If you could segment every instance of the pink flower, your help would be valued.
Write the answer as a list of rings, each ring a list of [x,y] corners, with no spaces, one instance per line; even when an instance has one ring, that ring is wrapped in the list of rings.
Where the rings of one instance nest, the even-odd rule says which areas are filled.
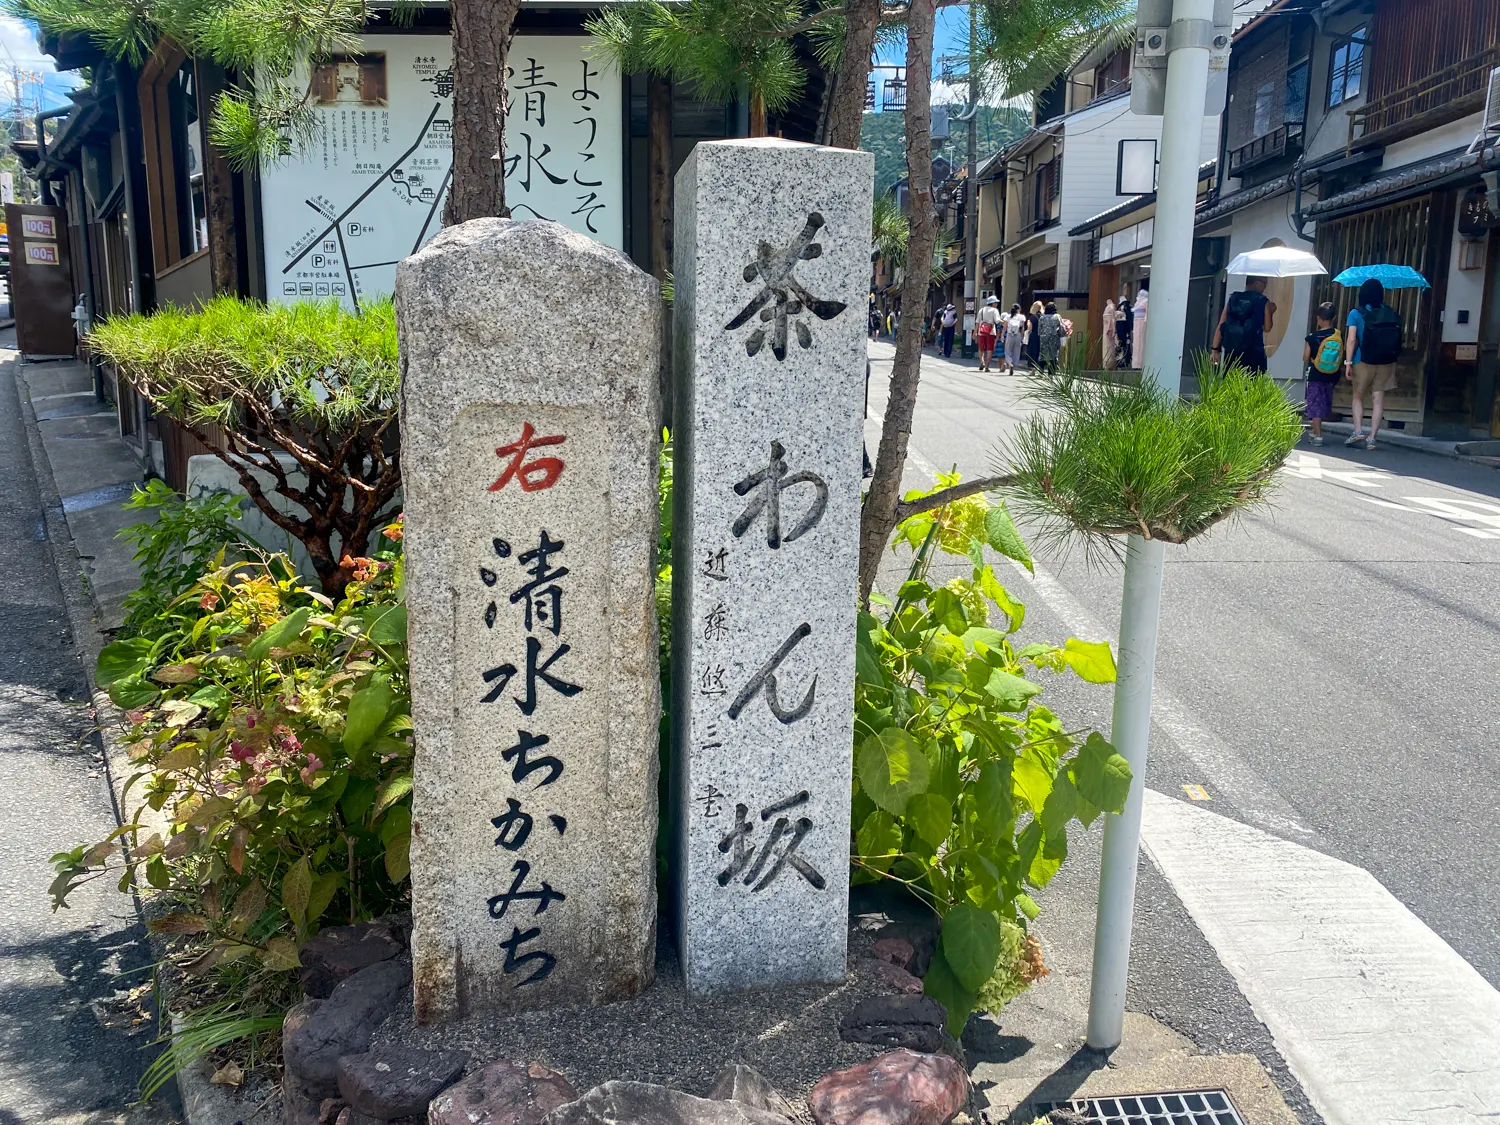
[[[323,768],[324,763],[313,754],[309,753],[307,756],[307,766],[299,772],[305,784],[311,785],[314,779],[314,775],[319,769]]]
[[[245,722],[248,729],[253,729],[256,725],[256,718],[254,714],[247,714]]]
[[[146,722],[149,713],[141,710],[133,710],[127,712],[127,718],[134,724],[138,725]]]
[[[237,740],[231,740],[230,745],[230,754],[236,761],[243,762],[251,761],[255,754],[255,749]]]

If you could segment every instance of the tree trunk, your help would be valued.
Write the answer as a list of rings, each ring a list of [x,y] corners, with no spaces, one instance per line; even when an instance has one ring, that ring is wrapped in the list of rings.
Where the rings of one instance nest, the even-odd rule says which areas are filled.
[[[234,174],[222,152],[214,144],[204,144],[204,192],[212,290],[215,295],[239,295],[239,258],[238,229],[235,219]],[[199,122],[205,138],[219,96],[225,88],[225,77],[222,69],[208,60],[194,60]]]
[[[664,282],[672,264],[672,212],[673,190],[672,147],[672,85],[667,77],[652,75],[648,80],[648,155],[650,250],[651,271],[657,279]]]
[[[826,142],[829,146],[847,149],[859,149],[871,57],[880,17],[880,0],[849,0],[846,6],[843,52],[836,73],[832,106],[830,111]]]
[[[907,33],[907,97],[905,120],[909,182],[910,233],[902,291],[902,315],[876,463],[862,511],[860,539],[860,602],[867,605],[881,559],[897,522],[900,492],[920,376],[922,316],[930,280],[930,266],[938,232],[938,216],[934,203],[931,175],[930,106],[935,0],[912,0]]]
[[[520,0],[451,0],[453,70],[452,178],[444,211],[444,225],[454,225],[473,218],[506,215],[504,192],[504,142],[505,78],[508,54]]]
[[[751,138],[765,137],[767,133],[767,118],[764,98],[760,90],[752,89],[750,92],[748,133]]]

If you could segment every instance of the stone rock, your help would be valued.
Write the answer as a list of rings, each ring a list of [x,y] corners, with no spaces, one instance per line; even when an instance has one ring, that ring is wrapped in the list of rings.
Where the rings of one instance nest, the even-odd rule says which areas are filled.
[[[823,1076],[808,1096],[809,1107],[816,1125],[945,1125],[963,1109],[969,1096],[966,1070],[948,1055],[921,1054],[898,1049],[854,1067]]]
[[[908,995],[920,995],[923,991],[923,982],[903,968],[889,961],[874,959],[862,961],[861,966],[873,980],[892,991]]]
[[[410,1116],[389,1119],[376,1117],[361,1113],[351,1107],[346,1106],[339,1114],[334,1125],[425,1125],[426,1116]]]
[[[658,284],[618,252],[550,221],[483,219],[448,228],[397,268],[396,299],[403,375],[402,450],[412,703],[417,756],[411,855],[415,1016],[423,1024],[462,1015],[628,998],[651,982],[655,960],[655,849],[660,698],[654,588],[659,496],[661,302]],[[607,329],[581,294],[608,294]]]
[[[337,985],[329,997],[290,1033],[283,1032],[283,1056],[287,1069],[305,1081],[318,1084],[324,1097],[338,1093],[338,1064],[341,1056],[363,1052],[369,1045],[374,1031],[399,1001],[411,982],[410,969],[402,962],[382,961],[360,970]]]
[[[864,337],[873,164],[869,154],[765,138],[697,144],[676,176],[674,295],[675,436],[672,678],[679,939],[687,988],[695,993],[789,982],[842,980],[847,960],[851,748],[865,362]]]
[[[467,1051],[432,1050],[396,1045],[377,1046],[364,1053],[342,1056],[338,1062],[338,1083],[341,1094],[356,1112],[384,1120],[425,1114],[430,1100],[461,1077],[469,1059]]]
[[[322,1100],[319,1111],[318,1120],[319,1125],[335,1125],[346,1105],[342,1099],[334,1097],[329,1097]]]
[[[873,954],[875,958],[897,966],[904,970],[908,970],[915,956],[915,950],[911,942],[903,938],[880,938],[873,943]]]
[[[548,1114],[544,1120],[547,1125],[683,1125],[787,1125],[786,1117],[735,1101],[700,1098],[663,1086],[640,1082],[610,1081],[592,1089],[579,1099]]]
[[[548,1113],[578,1098],[578,1092],[562,1075],[537,1062],[525,1063],[501,1060],[469,1075],[434,1098],[428,1108],[427,1125],[537,1125]]]
[[[789,1119],[795,1117],[794,1109],[759,1072],[746,1064],[734,1063],[725,1066],[716,1077],[708,1098],[715,1100],[733,1101]]]
[[[385,920],[375,920],[348,926],[331,927],[322,930],[302,946],[299,953],[302,966],[301,979],[304,991],[310,997],[327,998],[337,984],[362,968],[398,956],[405,947],[393,931],[393,926]]]
[[[875,934],[877,947],[882,941],[894,940],[906,942],[913,950],[911,958],[904,967],[915,976],[925,977],[936,949],[939,935],[939,923],[934,919],[930,922],[894,921],[882,926]]]
[[[282,1080],[283,1125],[330,1125],[325,1112],[327,1099],[337,1095],[336,1083],[324,1081],[310,1080],[296,1071],[292,1064],[290,1042],[316,1013],[325,1001],[318,999],[307,999],[293,1006],[284,1017],[282,1032],[284,1066]]]
[[[923,1053],[943,1053],[962,1059],[962,1048],[945,1032],[946,1010],[938,1002],[924,995],[888,995],[868,998],[859,1002],[840,1022],[840,1037],[845,1041],[904,1048]]]

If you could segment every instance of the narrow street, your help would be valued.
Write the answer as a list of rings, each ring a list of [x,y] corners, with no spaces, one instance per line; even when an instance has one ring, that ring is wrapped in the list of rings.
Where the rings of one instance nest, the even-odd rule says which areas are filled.
[[[5,871],[0,910],[0,1125],[155,1125],[174,1119],[161,1105],[146,1109],[128,1107],[156,1036],[155,1019],[141,1020],[140,1001],[130,993],[151,981],[150,960],[142,929],[112,882],[96,882],[75,892],[69,909],[52,913],[47,889],[53,875],[47,858],[81,843],[100,839],[115,827],[109,790],[86,702],[85,683],[50,554],[40,494],[28,449],[17,392],[13,330],[0,335],[0,517],[11,532],[0,544],[0,770],[0,870]]]
[[[1331,438],[1328,446],[1295,450],[1271,505],[1191,546],[1168,550],[1147,800],[1129,1007],[1155,1015],[1205,1050],[1253,1051],[1269,1065],[1294,1109],[1311,1122],[1319,1105],[1342,1105],[1350,1120],[1467,1120],[1500,1103],[1500,1064],[1492,1038],[1500,1022],[1500,886],[1492,866],[1500,836],[1500,776],[1493,770],[1493,680],[1500,621],[1500,471],[1397,448],[1354,452]],[[988,474],[995,449],[1029,411],[1026,377],[1004,377],[925,355],[907,481],[918,488],[955,464],[968,477]],[[1118,566],[1091,568],[1076,551],[1069,558],[1039,556],[1036,577],[1009,566],[1003,578],[1028,607],[1023,640],[1116,639],[1122,579]],[[1086,1006],[1099,842],[1098,830],[1072,841],[1071,861],[1043,898],[1042,932],[1053,966]],[[1060,677],[1045,697],[1070,727],[1109,728],[1110,692]],[[874,343],[867,438],[874,450],[893,348]],[[1209,800],[1190,801],[1185,786],[1201,786]]]

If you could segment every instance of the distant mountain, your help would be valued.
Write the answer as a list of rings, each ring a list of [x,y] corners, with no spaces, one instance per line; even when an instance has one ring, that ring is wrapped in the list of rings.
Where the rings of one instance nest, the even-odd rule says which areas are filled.
[[[863,118],[861,148],[876,156],[876,192],[881,194],[906,175],[903,116],[900,112],[866,113]],[[1029,125],[1029,113],[1016,107],[981,107],[979,112],[978,135],[979,159],[983,161],[1021,135]],[[941,155],[960,167],[966,156],[966,123],[953,119],[950,124],[953,135],[939,146],[935,145],[934,156]]]

